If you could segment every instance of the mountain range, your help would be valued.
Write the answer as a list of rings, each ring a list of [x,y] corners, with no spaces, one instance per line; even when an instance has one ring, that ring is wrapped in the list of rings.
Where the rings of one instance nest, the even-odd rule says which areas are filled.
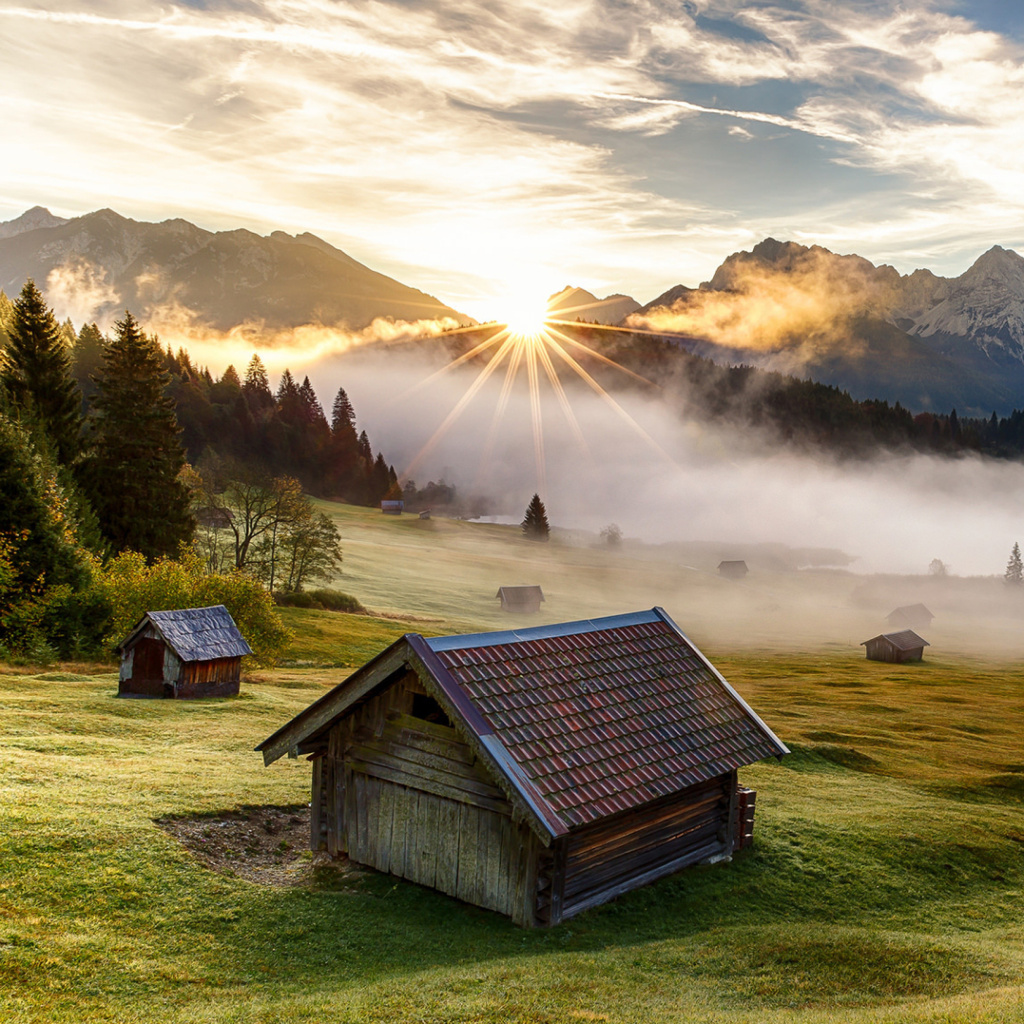
[[[942,278],[923,268],[904,276],[888,265],[876,266],[858,255],[839,255],[821,247],[767,239],[750,250],[731,254],[698,289],[677,285],[627,317],[624,324],[681,334],[685,347],[721,362],[743,362],[841,386],[857,399],[884,398],[916,410],[956,408],[975,415],[1024,407],[1024,258],[1013,251],[994,245],[957,278]]]
[[[896,400],[913,411],[958,409],[961,416],[1024,409],[1024,257],[996,244],[960,276],[946,279],[922,268],[904,276],[889,265],[877,266],[862,257],[768,238],[747,251],[732,253],[697,289],[678,284],[643,306],[627,295],[598,296],[570,285],[548,298],[549,316],[652,330],[720,363],[745,363],[839,386],[856,398]],[[128,308],[153,329],[170,324],[226,331],[241,326],[269,334],[310,324],[359,330],[377,319],[474,322],[438,299],[374,271],[312,233],[259,235],[243,229],[212,233],[182,219],[147,224],[104,209],[68,220],[36,206],[15,219],[0,224],[0,287],[13,296],[31,276],[61,313],[79,321],[110,318]]]
[[[432,296],[370,269],[313,234],[290,235],[278,230],[265,237],[244,229],[211,233],[179,218],[156,223],[134,221],[107,208],[72,219],[56,217],[40,206],[11,221],[0,223],[0,289],[16,295],[27,278],[33,278],[52,300],[55,293],[68,297],[81,318],[102,320],[127,308],[151,327],[165,321],[224,330],[245,324],[270,332],[311,324],[359,329],[381,316],[409,321],[450,319],[462,323],[474,322]]]

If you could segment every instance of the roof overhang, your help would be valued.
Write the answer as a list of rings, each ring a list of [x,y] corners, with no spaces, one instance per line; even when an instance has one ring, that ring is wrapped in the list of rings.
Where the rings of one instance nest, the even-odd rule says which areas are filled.
[[[406,634],[383,652],[315,702],[254,748],[263,754],[265,765],[269,765],[285,754],[296,755],[324,750],[330,728],[356,704],[400,673],[411,671],[445,711],[456,730],[483,763],[515,808],[517,818],[526,820],[545,845],[570,831],[557,817],[483,717],[471,703],[420,634]]]

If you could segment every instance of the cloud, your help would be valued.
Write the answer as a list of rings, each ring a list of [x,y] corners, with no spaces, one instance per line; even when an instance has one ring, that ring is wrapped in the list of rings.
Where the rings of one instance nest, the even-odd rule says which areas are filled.
[[[619,524],[627,535],[653,543],[717,541],[727,544],[784,543],[796,548],[817,547],[847,551],[857,572],[925,573],[936,556],[962,574],[1000,574],[1019,529],[1019,510],[1024,502],[1024,465],[970,457],[952,460],[920,455],[879,454],[869,462],[837,461],[791,451],[749,428],[713,428],[687,419],[685,412],[632,391],[614,395],[644,432],[657,439],[667,458],[583,385],[569,380],[567,392],[591,455],[581,450],[555,399],[546,388],[540,405],[547,484],[543,495],[554,525],[596,533],[611,520]],[[414,459],[475,378],[475,370],[458,370],[419,386],[438,364],[427,355],[421,361],[403,352],[399,358],[366,349],[322,360],[306,369],[318,393],[331,395],[343,385],[356,410],[360,424],[401,474]],[[487,458],[482,440],[492,434],[501,382],[493,377],[431,451],[417,462],[414,477],[419,482],[444,476],[463,493],[490,494],[496,512],[519,517],[538,483],[531,401],[522,381],[515,387]]]
[[[49,272],[45,287],[46,297],[58,319],[70,318],[75,325],[97,321],[105,328],[110,313],[120,303],[120,296],[114,287],[107,282],[103,270],[83,261],[75,261],[60,265]]]
[[[218,376],[229,365],[244,366],[257,350],[269,371],[278,372],[287,367],[297,373],[326,359],[366,346],[380,349],[410,341],[436,338],[461,325],[452,319],[404,321],[379,316],[363,329],[354,331],[317,324],[306,324],[287,329],[269,330],[262,323],[248,322],[240,324],[227,331],[216,331],[197,321],[192,311],[171,300],[151,309],[145,320],[145,328],[158,336],[161,345],[176,350],[185,348],[197,364],[207,366]]]
[[[819,247],[783,246],[777,244],[773,260],[743,253],[724,263],[709,286],[685,294],[670,304],[628,317],[631,326],[695,336],[730,348],[785,354],[771,365],[785,372],[798,372],[806,362],[841,345],[846,357],[853,355],[856,342],[845,325],[850,317],[868,312],[879,316],[891,312],[898,300],[894,279],[859,258],[838,256]]]
[[[644,299],[678,281],[699,277],[726,252],[768,234],[821,239],[911,269],[929,256],[966,263],[1004,233],[1024,207],[1024,115],[1017,100],[1023,64],[1019,45],[922,0],[898,6],[880,3],[660,3],[587,0],[552,8],[539,2],[480,4],[466,0],[445,4],[299,0],[152,6],[133,0],[104,0],[85,11],[70,2],[0,9],[8,151],[2,202],[46,202],[76,212],[106,204],[149,220],[176,213],[213,227],[313,229],[370,264],[460,305],[542,276],[549,292],[569,276],[589,290],[627,290]]]

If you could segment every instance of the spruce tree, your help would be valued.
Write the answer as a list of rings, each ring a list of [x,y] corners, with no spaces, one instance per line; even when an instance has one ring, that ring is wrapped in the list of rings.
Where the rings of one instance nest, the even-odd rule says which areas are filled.
[[[307,374],[298,389],[298,396],[300,400],[304,418],[308,424],[321,426],[326,428],[327,424],[325,415]]]
[[[95,391],[94,377],[101,367],[105,340],[97,325],[93,323],[83,325],[78,334],[73,351],[73,372],[87,405]]]
[[[1007,584],[1015,586],[1021,586],[1024,582],[1024,562],[1021,555],[1019,544],[1015,541],[1004,574],[1004,579]]]
[[[6,395],[9,409],[31,429],[38,430],[52,448],[60,464],[71,465],[80,453],[81,415],[81,394],[72,374],[70,353],[54,316],[33,282],[28,280],[14,306],[13,326],[0,368],[0,387]]]
[[[353,439],[355,435],[355,415],[353,407],[343,387],[339,387],[333,406],[331,428],[336,437],[346,435],[351,431]]]
[[[549,541],[550,528],[546,514],[546,509],[538,494],[535,493],[528,506],[521,526],[525,537],[532,540],[544,542]]]
[[[163,366],[163,356],[154,339],[147,337],[129,312],[116,324],[116,334],[105,349],[103,366],[96,379],[97,391],[93,402],[92,451],[85,476],[87,488],[104,534],[116,550],[134,549],[149,558],[176,554],[181,543],[190,540],[194,529],[187,491],[177,475],[186,462],[172,400],[164,394],[169,377]]]
[[[248,365],[243,385],[243,391],[253,415],[259,418],[275,407],[274,397],[270,387],[267,372],[258,354],[254,354]]]

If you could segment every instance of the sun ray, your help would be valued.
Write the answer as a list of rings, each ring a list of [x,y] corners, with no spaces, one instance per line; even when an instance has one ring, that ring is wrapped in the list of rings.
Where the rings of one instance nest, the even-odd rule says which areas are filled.
[[[537,366],[537,352],[539,335],[525,339],[528,377],[533,427],[535,459],[537,471],[538,493],[546,495],[546,475],[544,453],[542,411],[540,400],[539,377]]]
[[[458,418],[489,378],[499,367],[514,344],[513,339],[507,338],[494,356],[483,368],[434,433],[415,455],[402,473],[400,478],[403,482],[409,479],[413,471],[423,458],[433,449],[436,444]]]
[[[548,344],[594,391],[605,402],[643,439],[664,458],[670,463],[674,463],[673,459],[643,427],[584,369],[561,345],[552,335]]]
[[[574,373],[649,446],[668,462],[673,462],[672,457],[592,375],[569,350],[573,349],[650,387],[660,389],[659,385],[572,336],[571,329],[584,327],[588,331],[622,332],[623,328],[553,319],[527,327],[523,317],[523,326],[517,328],[508,323],[487,324],[452,331],[445,334],[470,334],[493,327],[495,332],[469,349],[403,393],[408,395],[475,358],[491,352],[487,362],[438,427],[409,463],[401,478],[406,481],[414,470],[433,450],[495,373],[504,365],[503,379],[481,452],[476,478],[478,487],[492,464],[494,453],[520,371],[524,369],[529,398],[538,493],[546,493],[546,459],[541,378],[545,378],[558,402],[566,422],[582,453],[589,459],[592,455],[564,382],[552,357],[553,352]],[[664,332],[629,329],[629,333],[664,337]]]
[[[500,341],[508,339],[511,335],[507,327],[505,327],[489,338],[479,343],[472,348],[410,387],[390,400],[388,404],[392,404],[415,393],[436,379],[492,347]],[[465,333],[452,331],[451,333]]]
[[[547,344],[538,346],[538,355],[562,409],[565,418],[582,452],[588,459],[593,458],[590,450],[561,381],[548,351]]]
[[[522,359],[523,349],[523,338],[514,335],[515,344],[510,356],[501,391],[479,461],[475,484],[479,485],[482,481],[485,468],[489,465],[500,427],[503,420],[513,385]]]
[[[651,387],[661,390],[661,386],[598,352],[590,347],[549,325],[548,333],[577,348],[582,350],[599,361],[618,370]]]

